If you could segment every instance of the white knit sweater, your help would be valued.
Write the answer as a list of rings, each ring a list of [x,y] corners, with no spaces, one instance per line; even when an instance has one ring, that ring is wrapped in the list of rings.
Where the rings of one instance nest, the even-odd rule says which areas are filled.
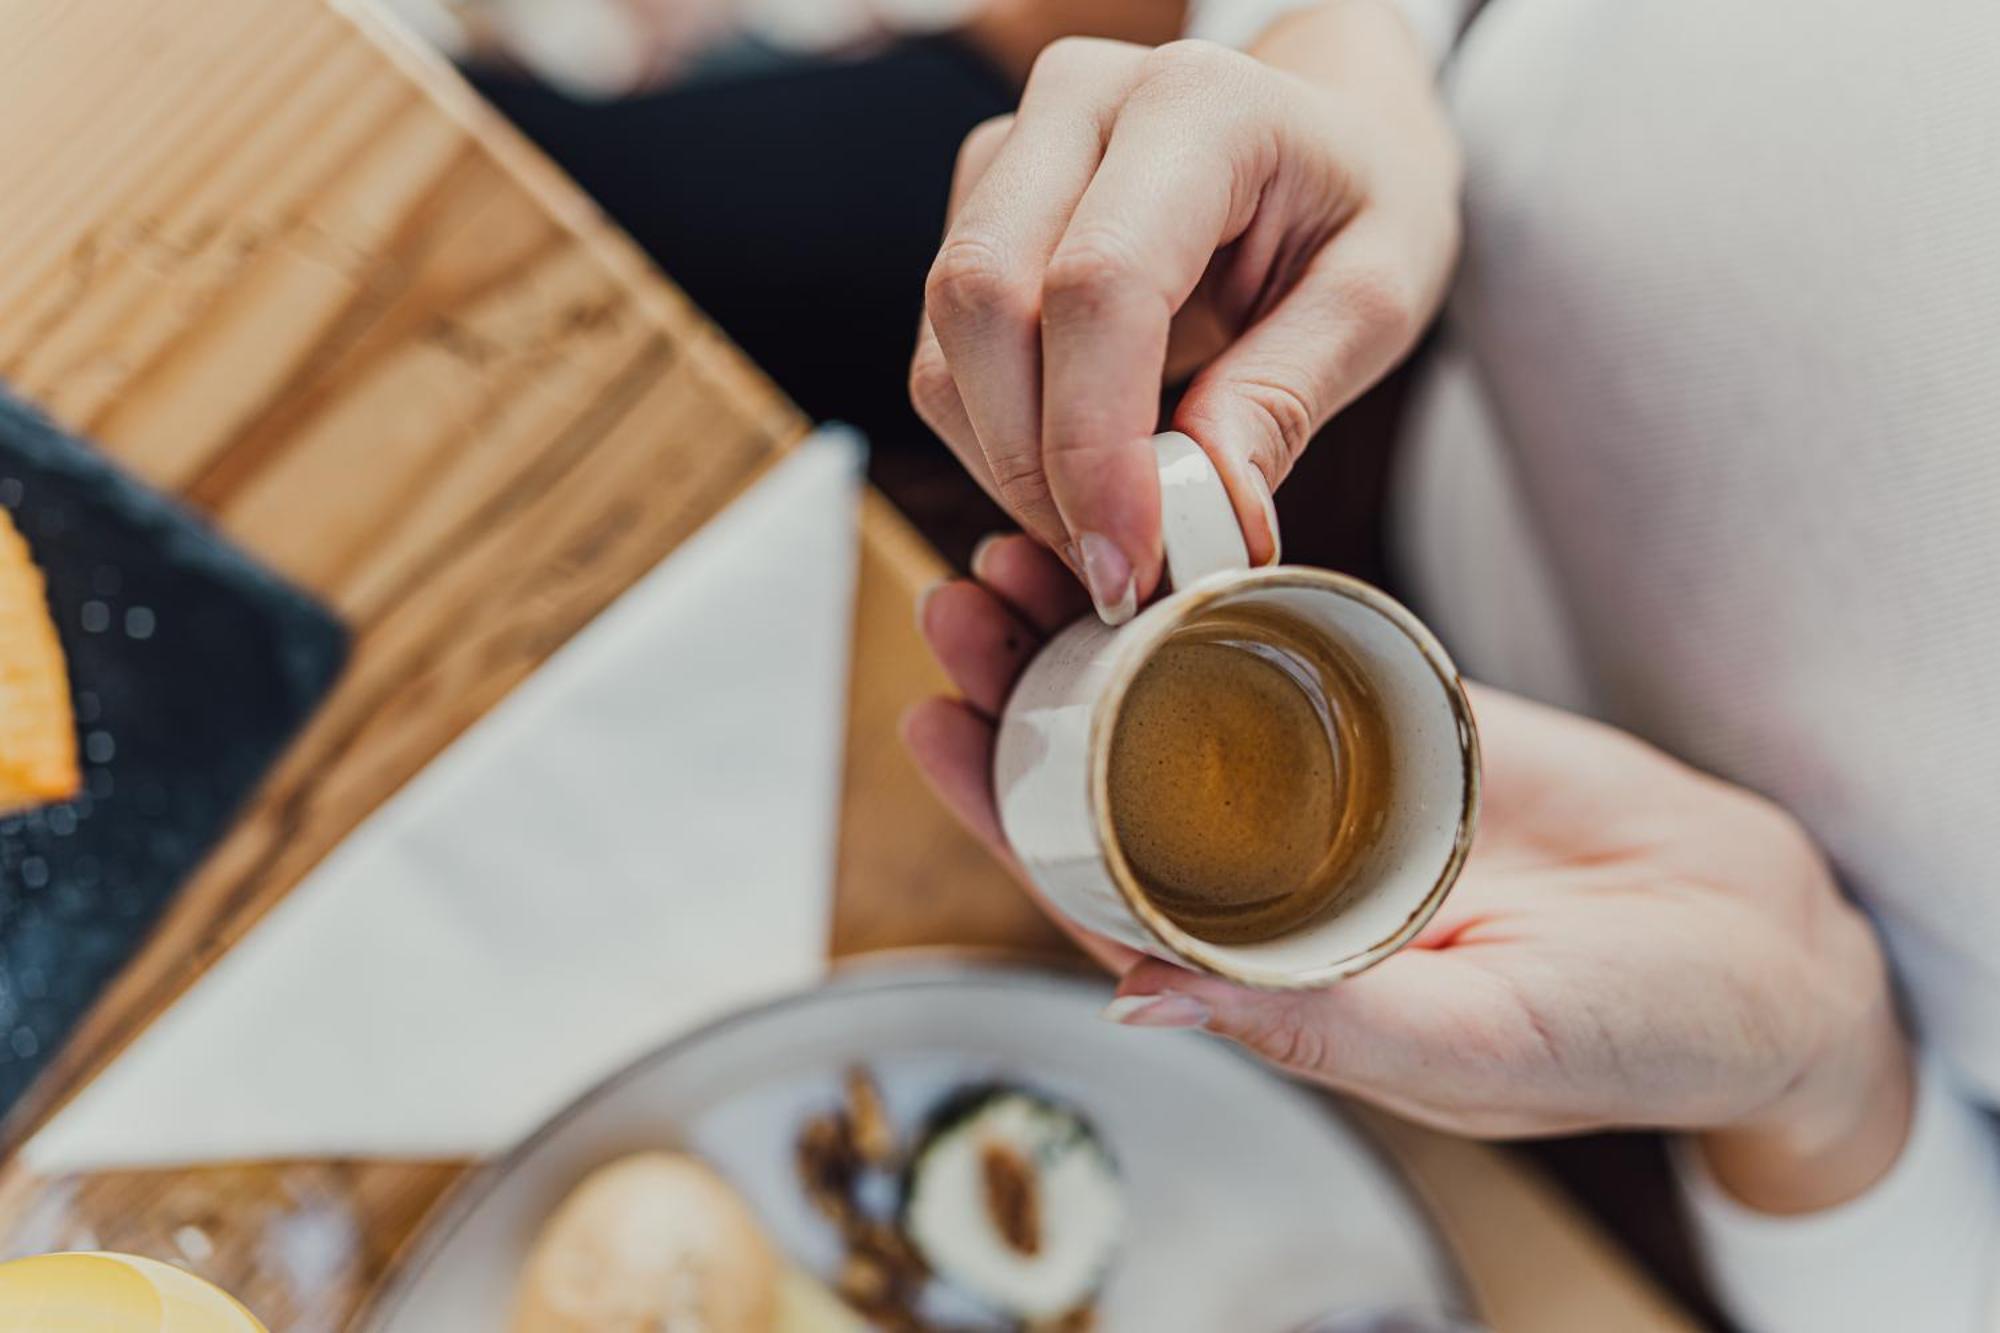
[[[1490,0],[1446,59],[1443,77],[1469,152],[1468,254],[1448,312],[1444,352],[1421,388],[1397,495],[1403,558],[1427,614],[1472,677],[1606,717],[1712,772],[1769,794],[1805,821],[1882,928],[1928,1053],[1914,1137],[1890,1177],[1852,1204],[1794,1220],[1749,1213],[1690,1171],[1692,1209],[1722,1296],[1755,1333],[1963,1333],[2000,1327],[1991,1288],[2000,1269],[2000,1144],[1984,1108],[2000,1103],[2000,0]],[[1461,0],[1403,0],[1426,35],[1446,44]]]

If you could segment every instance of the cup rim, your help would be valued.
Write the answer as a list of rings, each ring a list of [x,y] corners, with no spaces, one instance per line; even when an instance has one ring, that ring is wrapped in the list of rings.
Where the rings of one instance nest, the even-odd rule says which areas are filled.
[[[1464,868],[1478,822],[1482,794],[1479,737],[1463,681],[1441,643],[1409,609],[1383,591],[1353,576],[1309,567],[1277,566],[1212,575],[1154,605],[1132,628],[1144,630],[1118,646],[1103,690],[1092,704],[1088,743],[1092,821],[1103,865],[1125,904],[1150,935],[1177,959],[1198,970],[1259,990],[1317,989],[1365,971],[1405,946],[1435,914]],[[1258,966],[1230,956],[1234,948],[1205,941],[1176,924],[1144,894],[1116,836],[1111,820],[1109,788],[1110,744],[1114,720],[1137,674],[1168,633],[1217,601],[1252,588],[1294,587],[1335,593],[1388,621],[1412,643],[1443,689],[1455,723],[1465,796],[1457,819],[1451,851],[1429,889],[1396,929],[1368,948],[1317,967],[1294,969]]]

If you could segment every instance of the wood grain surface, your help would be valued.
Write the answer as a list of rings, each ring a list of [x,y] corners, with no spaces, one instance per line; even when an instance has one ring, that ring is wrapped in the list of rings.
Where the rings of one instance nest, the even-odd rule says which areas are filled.
[[[761,472],[806,424],[542,159],[499,124],[450,72],[406,55],[398,66],[349,17],[305,0],[225,0],[137,7],[114,0],[37,1],[0,8],[0,123],[40,127],[28,153],[0,161],[0,376],[159,487],[185,495],[246,547],[328,600],[356,631],[352,665],[319,715],[8,1129],[16,1141],[123,1045],[380,803],[591,617]]]
[[[452,72],[383,31],[375,18],[309,0],[16,0],[0,7],[0,264],[0,376],[335,606],[357,632],[354,660],[337,691],[6,1131],[11,1147],[88,1080],[380,803],[658,559],[755,479],[806,427],[802,419],[555,171],[485,109]],[[159,1256],[219,1280],[282,1333],[340,1330],[469,1162],[302,1161],[29,1177],[12,1158],[0,1168],[0,1254],[102,1246]],[[943,566],[884,502],[870,496],[864,516],[834,947],[841,954],[914,944],[973,944],[1045,953],[1064,946],[997,865],[932,804],[893,737],[903,707],[942,684],[914,636],[912,602]],[[1592,1333],[1685,1328],[1648,1285],[1547,1188],[1496,1152],[1385,1122],[1383,1133],[1434,1201],[1500,1333]]]
[[[1075,957],[1067,939],[1029,900],[1004,868],[935,804],[899,740],[899,717],[911,703],[949,687],[918,635],[914,613],[916,595],[949,572],[940,559],[888,502],[872,492],[864,500],[862,553],[857,595],[838,876],[832,945],[836,957],[902,947],[963,946],[1005,948],[1031,955]]]

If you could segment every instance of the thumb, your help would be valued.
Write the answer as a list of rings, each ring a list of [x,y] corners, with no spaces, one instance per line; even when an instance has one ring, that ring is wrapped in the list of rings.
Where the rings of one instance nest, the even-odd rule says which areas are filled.
[[[1105,1017],[1134,1027],[1199,1027],[1234,1040],[1280,1066],[1315,1073],[1327,1056],[1310,1003],[1312,992],[1261,992],[1150,958],[1138,963],[1125,974]]]
[[[1367,972],[1318,990],[1260,991],[1153,959],[1141,960],[1124,975],[1105,1017],[1134,1027],[1199,1027],[1234,1041],[1280,1067],[1347,1090],[1396,1099],[1424,1092],[1451,1042],[1450,1035],[1469,1016],[1462,1012],[1478,990],[1464,964],[1445,951],[1408,948]]]

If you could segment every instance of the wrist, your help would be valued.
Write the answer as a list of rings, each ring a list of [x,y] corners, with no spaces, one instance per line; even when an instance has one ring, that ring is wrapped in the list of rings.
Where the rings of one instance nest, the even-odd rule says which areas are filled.
[[[1738,1122],[1707,1131],[1698,1138],[1699,1151],[1714,1180],[1741,1203],[1763,1212],[1793,1215],[1832,1207],[1858,1197],[1884,1177],[1897,1162],[1908,1136],[1915,1099],[1915,1076],[1911,1049],[1897,1019],[1878,955],[1877,978],[1854,1023],[1842,1027],[1774,1102]]]

